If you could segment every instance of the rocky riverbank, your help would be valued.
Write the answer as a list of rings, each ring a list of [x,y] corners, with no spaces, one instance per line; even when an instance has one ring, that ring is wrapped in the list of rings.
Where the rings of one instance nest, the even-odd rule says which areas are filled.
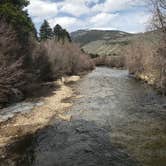
[[[24,113],[18,113],[12,118],[0,123],[0,161],[7,156],[5,156],[5,150],[8,145],[14,143],[12,142],[16,142],[20,138],[26,135],[29,135],[34,133],[38,130],[48,125],[52,118],[56,116],[61,119],[68,120],[70,120],[70,117],[62,116],[66,109],[72,105],[71,103],[63,102],[66,98],[68,98],[72,97],[74,93],[72,89],[66,84],[68,83],[77,81],[81,78],[78,76],[73,76],[69,77],[66,77],[54,82],[48,83],[42,86],[51,86],[55,85],[59,89],[53,89],[53,91],[48,95],[47,96],[38,98],[38,102],[42,103],[44,104],[34,106],[34,107],[30,112]]]

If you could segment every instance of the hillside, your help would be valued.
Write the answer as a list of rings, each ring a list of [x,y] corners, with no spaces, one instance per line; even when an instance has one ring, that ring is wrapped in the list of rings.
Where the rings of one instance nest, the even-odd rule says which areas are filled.
[[[125,32],[112,30],[77,30],[79,31],[72,32],[71,35],[74,42],[80,43],[81,46],[94,41],[101,40],[107,41],[123,37],[130,36],[132,35],[130,34]]]
[[[90,53],[96,54],[103,55],[117,54],[120,50],[120,48],[129,43],[129,38],[133,36],[132,34],[120,31],[112,30],[77,30],[79,31],[72,32],[71,35],[73,41],[79,44],[83,48],[85,52]]]
[[[142,38],[148,41],[152,41],[155,38],[159,36],[152,32],[150,32],[137,34],[133,34],[120,31],[110,30],[105,31],[99,30],[79,30],[71,33],[72,40],[76,43],[80,44],[80,45],[84,51],[90,54],[107,55],[114,55],[112,56],[120,55],[123,53],[123,49],[131,43],[141,37]]]

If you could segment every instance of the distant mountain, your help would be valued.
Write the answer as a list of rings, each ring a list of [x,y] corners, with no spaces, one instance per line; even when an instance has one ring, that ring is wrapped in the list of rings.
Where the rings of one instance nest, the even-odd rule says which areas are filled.
[[[108,55],[116,55],[120,53],[121,53],[121,47],[122,47],[127,44],[128,44],[128,38],[132,37],[134,35],[126,32],[115,30],[79,30],[71,33],[71,37],[74,42],[79,44],[83,49],[86,52],[91,54]]]
[[[92,54],[105,55],[111,55],[115,56],[118,55],[122,55],[123,53],[124,48],[134,41],[135,40],[136,40],[140,37],[144,38],[145,40],[150,41],[154,40],[157,36],[154,32],[141,33],[137,34],[133,34],[121,31],[115,30],[79,30],[71,33],[71,37],[74,42],[79,44],[85,52]]]
[[[78,43],[82,46],[93,41],[102,40],[107,41],[123,37],[129,36],[133,35],[122,31],[112,30],[79,30],[77,31],[73,32],[72,31],[71,36],[74,42]]]

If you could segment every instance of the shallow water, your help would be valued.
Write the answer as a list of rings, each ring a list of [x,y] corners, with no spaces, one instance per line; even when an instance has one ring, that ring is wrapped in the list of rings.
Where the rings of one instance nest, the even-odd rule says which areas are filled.
[[[41,130],[30,141],[29,139],[30,144],[24,154],[22,153],[21,158],[17,163],[18,166],[98,166],[134,166],[138,165],[147,166],[166,166],[166,109],[165,111],[166,98],[157,95],[155,91],[150,87],[129,77],[127,71],[105,68],[97,68],[93,72],[84,77],[76,84],[72,85],[76,92],[82,96],[81,98],[73,99],[73,107],[65,114],[73,116],[70,122],[67,121],[53,120],[51,126]]]
[[[19,102],[21,103],[17,103],[10,106],[6,108],[0,109],[0,122],[4,122],[11,118],[12,118],[18,113],[27,113],[31,111],[32,111],[32,110],[34,107],[43,105],[43,103],[41,102]]]

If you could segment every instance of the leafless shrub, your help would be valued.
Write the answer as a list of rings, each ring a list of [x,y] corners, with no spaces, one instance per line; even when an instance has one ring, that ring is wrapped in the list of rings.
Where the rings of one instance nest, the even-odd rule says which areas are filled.
[[[38,85],[39,81],[43,81],[52,79],[51,78],[51,73],[50,64],[48,60],[47,53],[45,49],[41,47],[41,45],[32,38],[29,37],[29,41],[26,45],[22,45],[24,44],[20,43],[16,33],[10,25],[6,23],[3,19],[0,19],[0,74],[0,105],[4,104],[2,103],[7,103],[13,100],[15,101],[18,97],[19,99],[21,97],[17,95],[25,95],[26,91],[31,91],[33,90],[29,87],[33,84],[34,84]]]
[[[21,95],[21,91],[19,89],[23,88],[26,83],[25,73],[23,69],[22,68],[22,60],[20,59],[11,65],[7,66],[6,65],[0,66],[0,105],[6,103],[10,102],[10,100],[12,96],[16,98],[21,96],[17,96],[19,92]]]
[[[49,57],[49,62],[50,60],[52,70],[54,75],[54,79],[58,77],[67,74],[65,75],[77,74],[85,70],[90,70],[94,67],[92,62],[90,58],[80,50],[80,48],[75,44],[70,43],[66,43],[62,44],[57,42],[53,40],[48,40],[48,41],[41,43],[41,46],[45,48],[47,52],[47,56]]]
[[[31,55],[30,55],[32,59],[32,64],[31,69],[33,72],[34,77],[33,75],[34,78],[35,76],[35,80],[40,81],[48,81],[52,80],[52,79],[51,62],[50,64],[49,59],[47,55],[47,50],[39,43],[32,38],[31,37],[30,42],[29,48],[31,51]]]
[[[0,65],[8,65],[9,63],[11,64],[16,61],[15,60],[19,58],[18,56],[18,52],[21,48],[21,47],[17,39],[17,37],[16,33],[5,21],[1,20],[0,21],[0,26],[1,24],[0,29]]]
[[[142,42],[138,42],[138,41],[134,43],[133,43],[127,47],[126,52],[126,64],[128,67],[130,73],[133,74],[141,73],[143,71],[142,56],[143,58],[144,49],[141,47],[143,47]]]
[[[77,74],[85,70],[89,70],[93,68],[93,64],[91,60],[87,55],[83,53],[77,45],[69,43],[61,44],[54,41],[49,40],[43,43],[39,43],[33,39],[34,38],[29,37],[29,41],[26,46],[19,42],[16,32],[4,21],[0,19],[0,25],[1,23],[0,30],[0,103],[8,103],[12,97],[14,99],[18,93],[26,95],[31,93],[28,93],[42,81],[49,81],[65,74]]]
[[[164,40],[163,42],[163,46],[161,43],[157,44],[152,42],[148,42],[141,38],[140,39],[134,42],[127,48],[126,55],[126,64],[129,70],[129,72],[133,74],[138,78],[144,79],[146,81],[156,86],[157,87],[162,89],[162,92],[164,92],[166,88],[166,54],[166,49],[164,46]]]
[[[1,23],[0,30],[0,104],[9,102],[10,98],[11,95],[19,91],[18,88],[22,87],[25,83],[25,74],[23,69],[22,68],[23,60],[22,58],[18,56],[18,52],[20,48],[20,47],[19,43],[17,39],[16,32],[7,24],[2,20],[0,20],[0,25]]]
[[[98,57],[93,59],[94,62],[96,66],[104,66],[106,62],[106,56],[100,56]]]
[[[112,56],[107,58],[106,59],[106,66],[111,67],[119,68],[123,68],[125,65],[125,60],[124,56]]]
[[[101,56],[93,59],[96,66],[105,66],[110,67],[123,68],[125,65],[125,60],[124,56]]]
[[[157,51],[158,58],[158,62],[160,69],[160,78],[159,85],[157,86],[161,87],[161,91],[166,94],[166,39],[162,40],[164,41],[161,41],[159,49]]]
[[[141,37],[136,41],[129,45],[126,52],[126,65],[128,66],[129,72],[134,74],[137,78],[139,78],[143,79],[161,89],[162,93],[166,93],[166,1],[164,0],[145,0],[147,3],[152,15],[151,19],[149,20],[152,30],[156,30],[153,32],[156,33],[158,37],[158,39],[156,39],[152,37],[150,41],[145,40],[147,39]]]
[[[166,33],[166,1],[164,0],[145,0],[148,2],[148,6],[150,9],[152,13],[152,17],[151,22],[152,28],[160,30],[164,33]]]

